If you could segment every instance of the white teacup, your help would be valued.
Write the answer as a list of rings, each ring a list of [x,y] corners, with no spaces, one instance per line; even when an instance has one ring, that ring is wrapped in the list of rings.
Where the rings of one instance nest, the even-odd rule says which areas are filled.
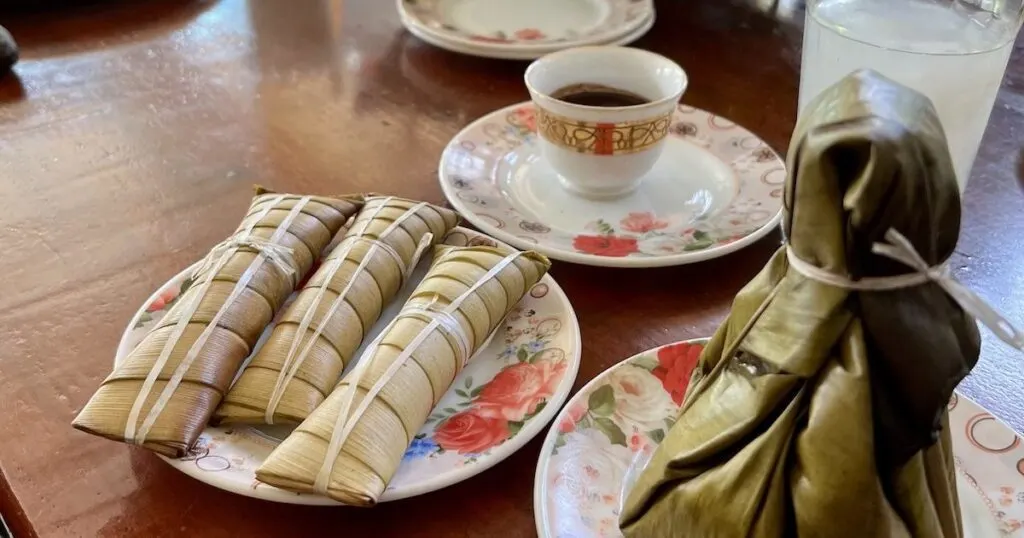
[[[613,46],[573,48],[549,54],[533,62],[525,72],[525,81],[535,106],[541,152],[567,189],[588,197],[606,198],[622,195],[635,189],[660,156],[671,122],[672,114],[688,83],[687,75],[679,65],[661,55],[638,49]],[[628,92],[644,98],[649,102],[630,106],[590,106],[566,102],[555,97],[568,87],[594,86]]]

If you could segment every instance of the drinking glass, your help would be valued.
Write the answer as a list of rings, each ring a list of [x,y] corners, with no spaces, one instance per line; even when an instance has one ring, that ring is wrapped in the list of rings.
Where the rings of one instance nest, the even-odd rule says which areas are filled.
[[[965,188],[1022,20],[1022,0],[808,0],[804,35],[799,100],[800,111],[818,94],[857,68],[869,68],[928,96],[933,102],[947,137],[961,193]]]

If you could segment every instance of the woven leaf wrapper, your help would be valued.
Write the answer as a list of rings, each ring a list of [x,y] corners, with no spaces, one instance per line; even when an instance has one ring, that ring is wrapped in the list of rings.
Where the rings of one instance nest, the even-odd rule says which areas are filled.
[[[365,506],[375,504],[397,469],[409,444],[462,368],[530,288],[546,273],[550,263],[541,255],[531,252],[513,252],[488,246],[464,247],[438,246],[435,250],[435,262],[395,319],[367,349],[356,366],[322,404],[275,449],[256,472],[259,480],[291,491],[320,493],[347,504]]]
[[[980,340],[975,321],[934,281],[890,291],[856,291],[810,279],[792,268],[784,248],[736,297],[732,311],[703,352],[676,422],[629,494],[620,519],[626,538],[725,537],[954,537],[962,535],[946,410],[953,389],[978,360]],[[921,95],[867,70],[854,73],[818,97],[796,127],[788,159],[784,229],[793,253],[799,259],[852,280],[908,274],[912,269],[871,251],[891,228],[906,236],[930,267],[942,263],[953,253],[959,232],[960,208],[958,189],[943,132],[930,102]]]
[[[369,198],[339,244],[333,249],[281,317],[269,338],[254,356],[224,399],[214,416],[214,422],[297,424],[306,418],[326,397],[336,385],[345,367],[384,308],[395,297],[423,250],[441,239],[458,223],[458,216],[451,210],[400,198],[375,196]]]
[[[260,189],[236,233],[208,253],[191,276],[192,285],[181,295],[172,308],[113,371],[74,420],[72,426],[89,433],[142,446],[168,456],[181,457],[194,444],[257,339],[301,279],[344,224],[362,206],[362,196],[321,197],[275,194]]]

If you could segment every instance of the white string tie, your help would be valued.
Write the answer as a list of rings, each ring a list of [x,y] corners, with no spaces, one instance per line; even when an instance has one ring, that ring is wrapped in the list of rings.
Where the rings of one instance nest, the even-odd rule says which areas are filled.
[[[854,280],[828,271],[798,257],[791,245],[787,245],[786,252],[790,266],[799,273],[813,280],[839,288],[861,291],[879,291],[900,289],[933,282],[941,286],[952,299],[965,311],[991,330],[1002,341],[1019,350],[1024,350],[1024,335],[981,298],[954,278],[946,263],[930,267],[907,238],[894,229],[889,229],[885,235],[886,243],[879,242],[872,245],[872,252],[902,263],[917,271],[909,274],[880,277],[870,277]]]

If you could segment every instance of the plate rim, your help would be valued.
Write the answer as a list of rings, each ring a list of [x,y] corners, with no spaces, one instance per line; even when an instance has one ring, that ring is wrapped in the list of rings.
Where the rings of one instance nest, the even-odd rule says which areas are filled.
[[[623,36],[630,35],[636,30],[644,25],[654,14],[656,10],[653,0],[642,0],[645,7],[646,14],[621,28],[586,39],[578,39],[571,41],[535,43],[495,43],[484,41],[477,41],[455,35],[445,34],[431,28],[405,8],[405,0],[395,0],[396,9],[404,26],[411,31],[410,27],[414,26],[422,32],[448,43],[478,49],[485,51],[534,53],[540,55],[567,48],[600,44],[617,40]]]
[[[551,459],[551,453],[558,435],[557,419],[561,416],[563,409],[553,420],[556,424],[550,428],[542,443],[538,460],[534,475],[533,504],[535,524],[539,538],[546,538],[554,536],[547,529],[547,490],[546,471]],[[682,344],[708,343],[712,337],[696,337],[677,341],[649,348],[636,353],[615,363],[601,372],[573,394],[573,398],[580,397],[600,382],[604,381],[614,370],[640,356],[655,352],[666,347]]]
[[[572,388],[577,378],[582,360],[582,338],[577,314],[568,296],[549,272],[538,281],[548,286],[548,293],[558,297],[565,309],[567,321],[572,324],[572,332],[569,336],[575,343],[574,352],[566,352],[566,360],[571,361],[565,374],[545,408],[528,423],[513,437],[498,447],[507,447],[500,455],[484,460],[479,460],[471,466],[464,466],[444,475],[445,480],[434,477],[418,486],[399,491],[398,495],[388,495],[390,490],[385,489],[379,502],[388,502],[413,497],[440,490],[467,480],[508,459],[536,437],[558,414],[564,404],[573,393]],[[191,461],[155,454],[173,468],[194,479],[217,489],[265,501],[299,505],[344,507],[349,506],[321,495],[300,494],[265,484],[263,488],[235,487],[234,481],[216,482],[207,478],[216,475],[204,471],[193,465],[186,465]],[[153,303],[170,283],[182,280],[195,267],[201,263],[201,259],[170,277],[156,288],[139,307],[126,326],[118,342],[112,366],[116,367],[131,350],[128,346],[129,335],[145,312],[147,306]],[[482,236],[502,242],[484,232],[457,226],[448,233],[459,231],[470,238]],[[208,423],[203,432],[212,427]]]
[[[492,118],[527,105],[534,106],[532,101],[523,101],[488,112],[466,126],[450,139],[442,153],[438,165],[438,181],[446,198],[459,214],[485,234],[507,243],[517,248],[537,251],[553,259],[584,265],[619,268],[648,268],[678,266],[705,261],[730,254],[751,245],[775,230],[781,222],[784,206],[781,202],[778,210],[771,218],[753,232],[734,242],[693,252],[685,252],[663,256],[641,257],[610,257],[555,249],[538,243],[531,243],[492,225],[471,209],[469,204],[459,198],[448,180],[445,165],[457,147],[453,142]],[[720,117],[742,128],[763,143],[775,156],[785,169],[785,162],[776,150],[755,133],[725,117],[691,105],[684,105],[710,115]]]

